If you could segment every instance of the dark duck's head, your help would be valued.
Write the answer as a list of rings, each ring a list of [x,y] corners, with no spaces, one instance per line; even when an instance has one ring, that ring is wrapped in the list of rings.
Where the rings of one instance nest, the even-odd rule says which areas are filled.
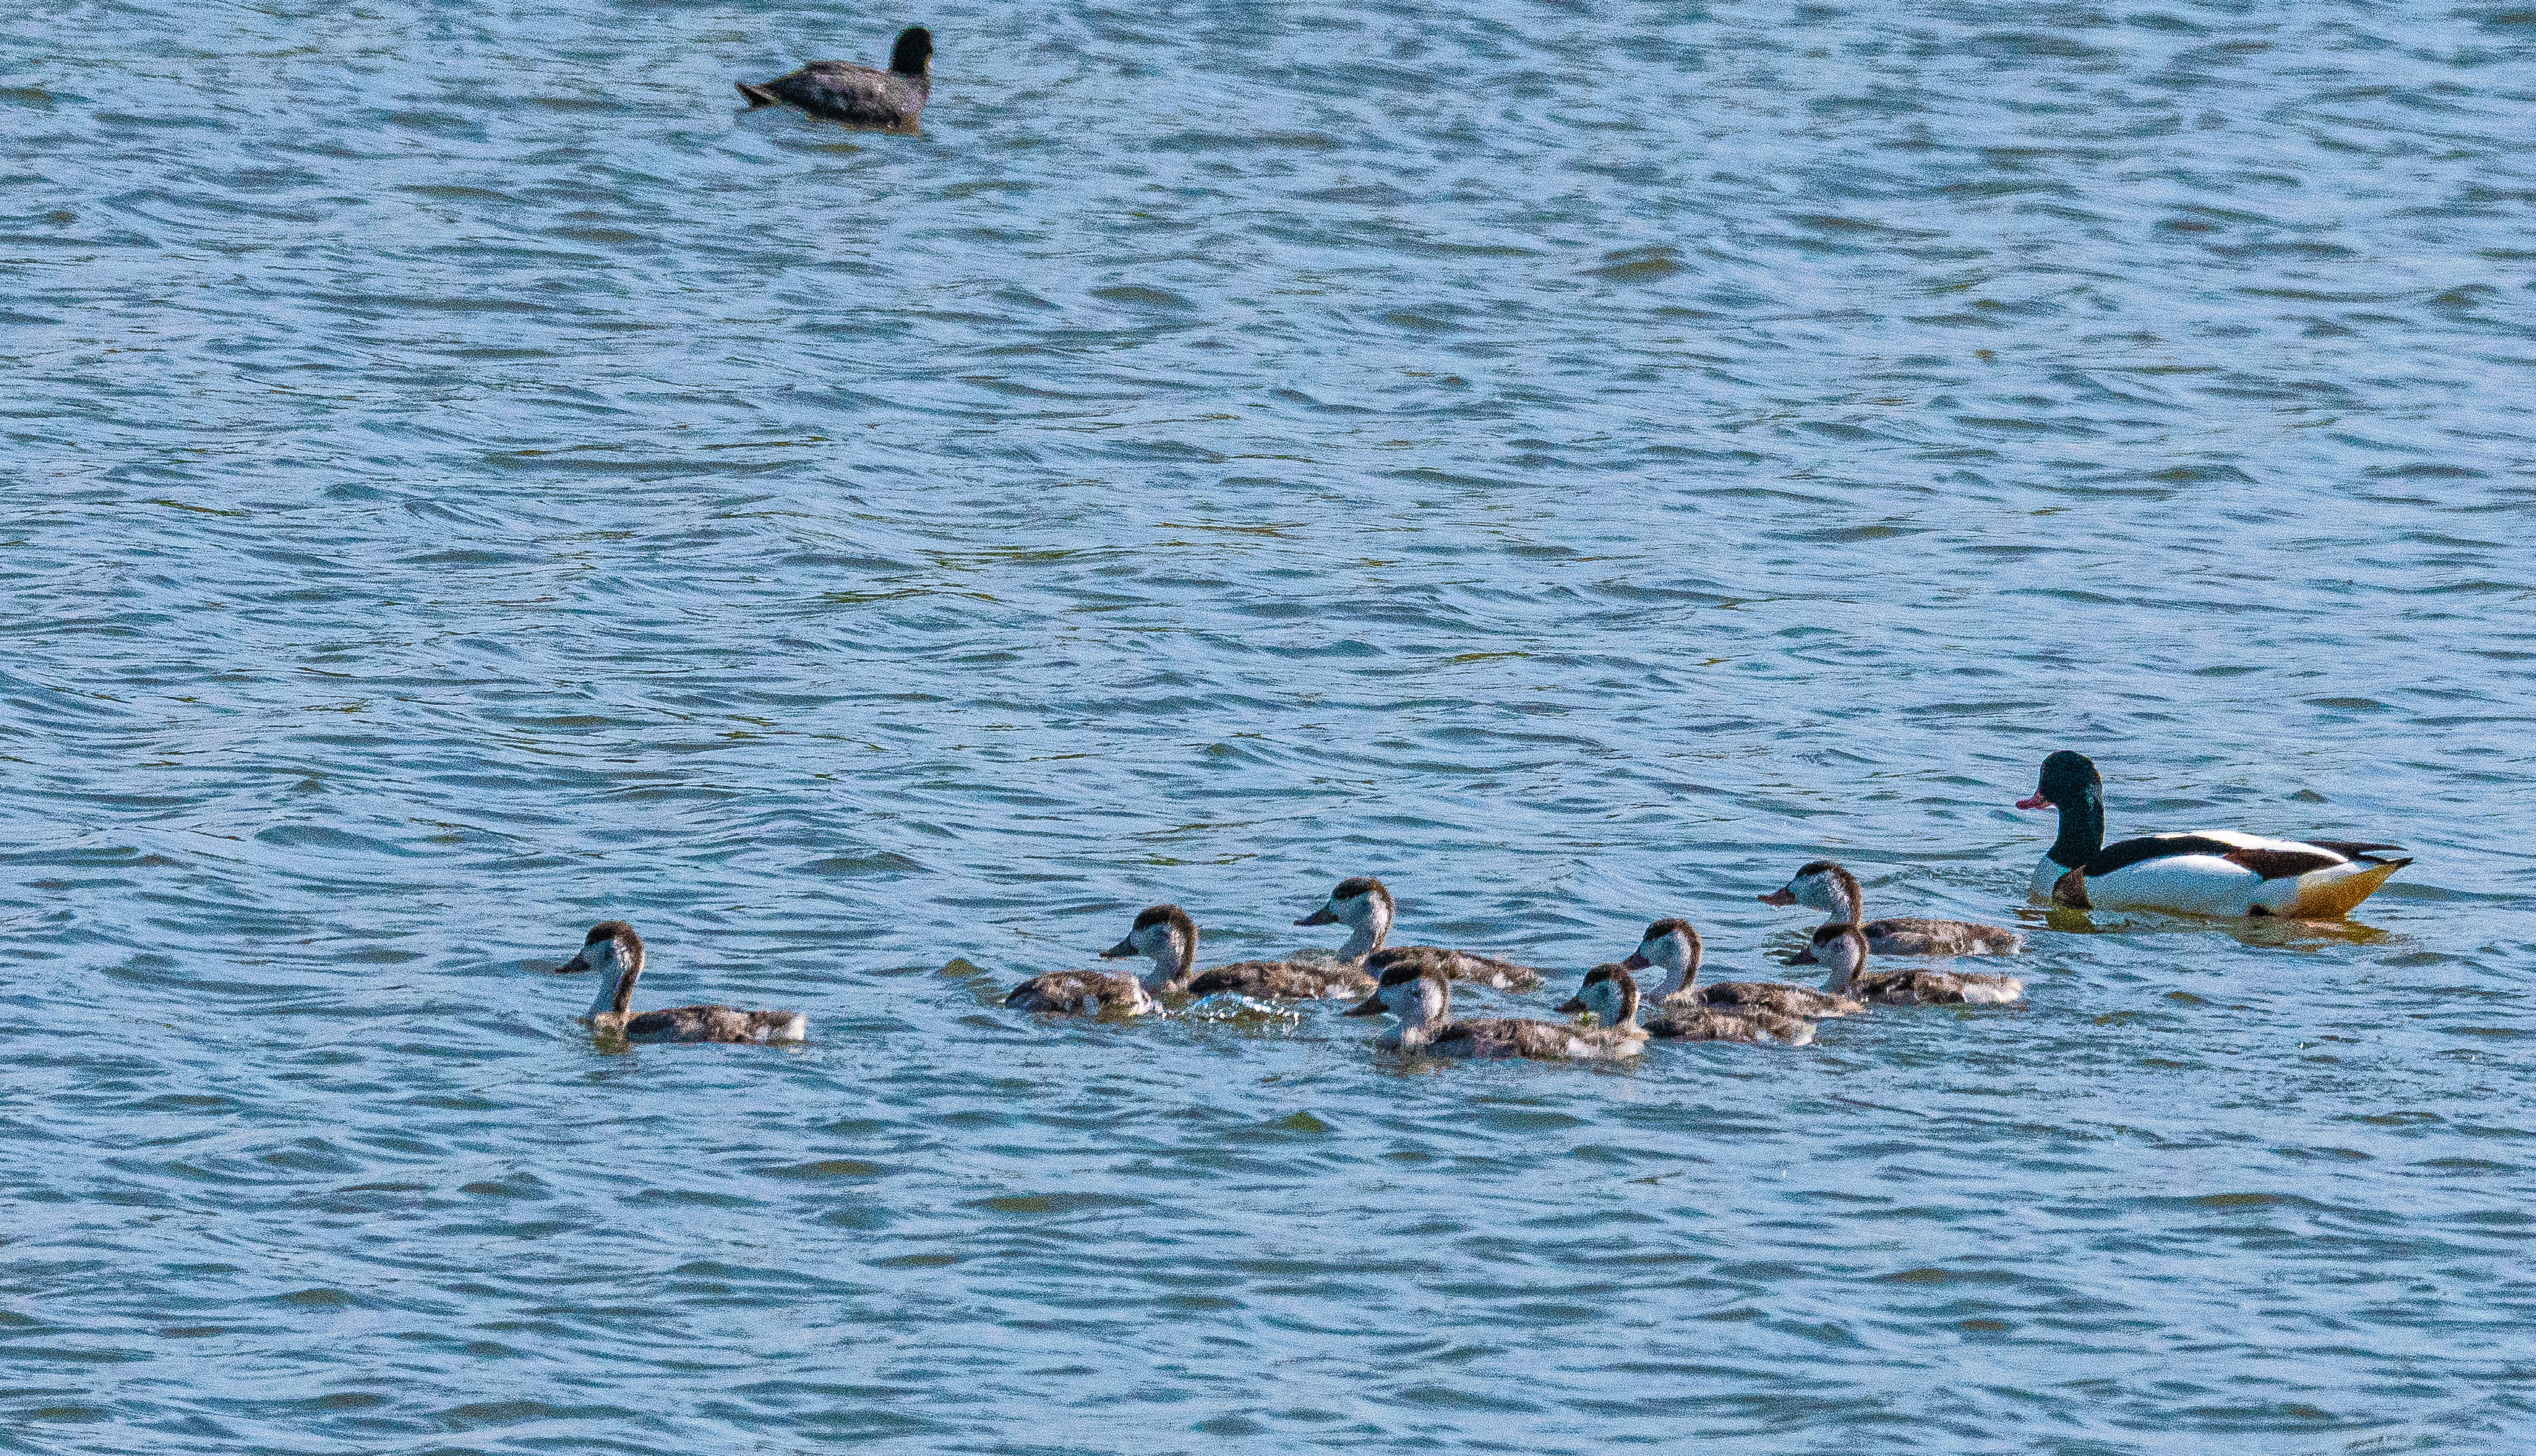
[[[898,75],[929,79],[930,63],[934,49],[932,36],[927,29],[919,26],[906,28],[895,39],[888,70]]]

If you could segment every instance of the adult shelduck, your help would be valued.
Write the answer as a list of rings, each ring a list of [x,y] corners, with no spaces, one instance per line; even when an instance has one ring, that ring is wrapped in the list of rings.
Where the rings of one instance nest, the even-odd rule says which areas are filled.
[[[2216,916],[2269,916],[2331,919],[2347,914],[2413,858],[2384,856],[2400,845],[2339,841],[2294,842],[2224,831],[2154,835],[2104,844],[2103,781],[2094,764],[2082,754],[2063,749],[2043,761],[2037,792],[2017,803],[2019,809],[2055,808],[2060,813],[2059,837],[2036,868],[2028,889],[2032,899],[2085,908],[2158,910]]]

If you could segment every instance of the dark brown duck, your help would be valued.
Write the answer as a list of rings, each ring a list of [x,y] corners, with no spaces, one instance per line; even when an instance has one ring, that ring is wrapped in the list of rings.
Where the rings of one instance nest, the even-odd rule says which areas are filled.
[[[925,27],[909,27],[896,37],[887,71],[846,61],[813,61],[789,74],[762,84],[736,83],[753,107],[788,103],[815,116],[860,126],[913,133],[929,95],[933,41]]]

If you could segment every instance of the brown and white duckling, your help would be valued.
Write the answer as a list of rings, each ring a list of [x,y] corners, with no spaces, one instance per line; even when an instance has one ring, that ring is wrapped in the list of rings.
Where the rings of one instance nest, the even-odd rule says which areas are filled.
[[[692,1005],[631,1014],[631,996],[644,967],[644,946],[637,932],[623,920],[601,921],[589,931],[580,953],[556,970],[556,974],[600,973],[601,981],[586,1017],[595,1033],[638,1042],[724,1043],[761,1043],[804,1040],[807,1020],[799,1011],[749,1011],[719,1005]]]
[[[1008,993],[1003,1004],[1013,1009],[1059,1014],[1134,1016],[1162,1010],[1157,995],[1182,968],[1179,958],[1169,954],[1141,951],[1135,941],[1141,933],[1153,944],[1157,938],[1147,933],[1173,915],[1185,916],[1174,907],[1157,905],[1140,913],[1128,937],[1101,954],[1101,959],[1117,959],[1142,953],[1152,955],[1152,968],[1145,976],[1085,970],[1050,973],[1029,979]]]
[[[887,71],[844,61],[813,61],[782,77],[762,84],[735,83],[753,108],[788,102],[810,114],[855,125],[914,133],[929,94],[934,40],[924,27],[908,27],[896,37]]]
[[[1829,984],[1833,990],[1879,1004],[1994,1004],[2017,1001],[2022,995],[2022,981],[2007,975],[1909,969],[1886,972],[1868,972],[1869,943],[1857,925],[1835,921],[1818,927],[1812,937],[1812,950],[1829,971]]]
[[[1811,1022],[1752,1007],[1734,1011],[1683,1001],[1661,1005],[1642,1025],[1656,1039],[1759,1043],[1773,1040],[1796,1045],[1809,1045],[1815,1035]],[[1562,1014],[1592,1013],[1603,1026],[1625,1026],[1637,1023],[1640,1000],[1640,989],[1624,965],[1607,964],[1589,970],[1578,994],[1557,1008]]]
[[[1298,925],[1348,924],[1351,938],[1335,953],[1342,961],[1361,962],[1383,949],[1396,913],[1396,900],[1378,879],[1363,875],[1341,880],[1322,907],[1294,922]],[[1542,974],[1536,969],[1473,952],[1424,946],[1449,958],[1448,978],[1469,981],[1498,989],[1535,989],[1543,983]]]
[[[1355,962],[1258,960],[1226,964],[1200,972],[1194,970],[1198,931],[1191,918],[1176,906],[1157,906],[1141,914],[1130,936],[1104,954],[1111,959],[1135,954],[1151,957],[1158,971],[1168,971],[1162,990],[1200,996],[1221,993],[1279,999],[1315,999],[1363,995],[1373,988],[1372,979]]]
[[[1676,918],[1658,920],[1648,927],[1638,947],[1622,965],[1633,972],[1655,966],[1667,974],[1653,992],[1660,1003],[1682,1003],[1762,1010],[1786,1017],[1815,1019],[1853,1014],[1867,1009],[1861,1001],[1793,984],[1764,981],[1729,981],[1700,985],[1696,980],[1705,953],[1698,933],[1686,920]]]
[[[1917,918],[1889,918],[1862,923],[1864,895],[1856,876],[1835,861],[1818,860],[1803,865],[1783,888],[1758,897],[1762,903],[1775,906],[1803,905],[1828,914],[1833,921],[1860,924],[1873,955],[1955,956],[2016,953],[2022,946],[2021,937],[2012,930],[1966,921]],[[1798,965],[1814,962],[1810,946],[1793,958]]]
[[[1377,1040],[1377,1045],[1420,1055],[1474,1059],[1615,1060],[1638,1054],[1649,1032],[1633,1024],[1591,1028],[1531,1019],[1453,1020],[1450,1015],[1450,953],[1427,947],[1408,947],[1378,952],[1368,958],[1367,969],[1381,976],[1373,994],[1344,1014],[1354,1016],[1393,1015],[1400,1023]]]
[[[1192,918],[1177,905],[1157,905],[1140,912],[1127,937],[1100,954],[1104,960],[1148,957],[1152,968],[1143,976],[1086,971],[1053,973],[1029,980],[1008,994],[1004,1004],[1017,1009],[1077,1014],[1138,1015],[1160,1010],[1159,995],[1232,993],[1256,997],[1304,999],[1358,995],[1372,987],[1371,979],[1357,966],[1306,962],[1250,961],[1194,972],[1198,933]]]

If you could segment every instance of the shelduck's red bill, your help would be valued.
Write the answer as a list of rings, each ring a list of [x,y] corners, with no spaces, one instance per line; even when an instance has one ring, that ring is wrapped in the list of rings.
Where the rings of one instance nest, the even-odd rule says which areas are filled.
[[[1351,1017],[1360,1017],[1381,1015],[1386,1009],[1377,993],[1350,1008],[1342,1014]]]
[[[1628,958],[1621,963],[1624,969],[1634,971],[1648,969],[1652,963],[1648,961],[1642,952],[1633,951]]]
[[[1303,918],[1297,919],[1293,923],[1299,926],[1306,926],[1336,923],[1338,918],[1326,905]]]
[[[2031,796],[2017,801],[2014,806],[2021,810],[2030,810],[2054,807],[2054,803],[2039,791]]]
[[[1130,939],[1123,939],[1118,943],[1099,954],[1102,959],[1119,959],[1135,956],[1141,954]]]
[[[1757,897],[1760,903],[1777,907],[1784,907],[1796,904],[1796,896],[1785,887]]]

